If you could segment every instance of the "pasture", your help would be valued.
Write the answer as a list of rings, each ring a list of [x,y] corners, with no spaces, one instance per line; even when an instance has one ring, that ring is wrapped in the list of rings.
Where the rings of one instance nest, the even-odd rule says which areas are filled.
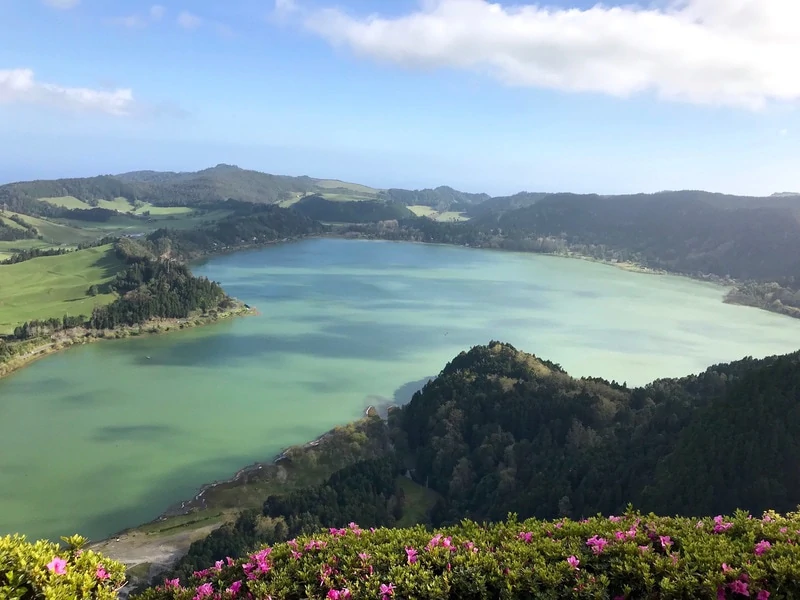
[[[94,306],[109,303],[115,298],[114,294],[100,294],[94,297],[88,295],[87,290],[92,285],[100,286],[112,280],[123,264],[116,256],[110,244],[57,256],[37,258],[12,265],[0,265],[0,333],[12,333],[15,327],[29,320],[55,317],[60,318],[64,315],[90,315]]]

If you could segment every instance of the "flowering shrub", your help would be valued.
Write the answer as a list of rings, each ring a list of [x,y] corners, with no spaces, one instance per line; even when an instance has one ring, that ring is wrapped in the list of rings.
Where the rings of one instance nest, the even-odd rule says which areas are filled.
[[[28,543],[22,535],[0,537],[0,600],[33,600],[37,599],[58,600],[111,600],[117,598],[117,590],[123,585],[125,578],[125,568],[122,564],[109,560],[94,552],[81,549],[87,540],[78,536],[63,538],[66,547],[47,541]]]
[[[759,519],[743,513],[699,520],[643,515],[632,510],[622,516],[553,522],[530,520],[520,523],[512,515],[507,522],[483,526],[470,521],[432,533],[421,526],[410,529],[362,530],[356,524],[261,549],[242,560],[227,559],[194,574],[189,581],[170,580],[145,592],[141,600],[231,600],[235,599],[272,600],[324,599],[329,600],[473,599],[562,598],[624,600],[633,599],[735,599],[772,600],[800,597],[800,512],[783,516],[771,513]]]

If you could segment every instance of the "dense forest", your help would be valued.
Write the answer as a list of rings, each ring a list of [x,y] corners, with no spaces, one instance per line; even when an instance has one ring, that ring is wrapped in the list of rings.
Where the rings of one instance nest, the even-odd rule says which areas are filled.
[[[363,222],[373,222],[414,217],[413,213],[403,204],[372,201],[336,201],[328,200],[318,195],[311,195],[303,198],[291,206],[293,210],[317,221],[354,223]]]
[[[195,544],[174,572],[182,575],[255,543],[271,543],[324,527],[346,527],[351,520],[378,526],[392,526],[409,508],[396,482],[406,475],[439,497],[421,521],[432,526],[455,524],[463,519],[502,520],[512,511],[522,517],[581,519],[598,513],[619,515],[631,502],[637,509],[690,516],[730,512],[740,508],[759,513],[767,509],[794,510],[800,495],[800,446],[793,432],[800,428],[800,354],[716,365],[699,374],[676,379],[661,379],[639,388],[595,378],[572,379],[559,365],[516,350],[507,344],[493,342],[460,354],[404,406],[391,412],[384,433],[391,441],[392,451],[334,473],[324,484],[266,499],[261,516],[248,512],[234,524]]]

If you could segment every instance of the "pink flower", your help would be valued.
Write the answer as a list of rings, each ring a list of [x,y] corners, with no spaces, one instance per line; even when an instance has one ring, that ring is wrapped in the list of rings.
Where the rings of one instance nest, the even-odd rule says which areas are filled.
[[[180,586],[180,582],[179,578],[174,578],[176,579],[165,579],[164,586],[166,588],[179,588]]]
[[[699,529],[704,527],[704,523],[702,521],[698,521],[695,526],[698,530]]]
[[[66,560],[56,556],[46,565],[47,569],[51,572],[57,575],[62,575],[66,574],[66,570],[67,562]]]
[[[621,517],[612,515],[608,517],[610,522],[616,523],[622,520]]]
[[[341,597],[341,593],[337,590],[333,589],[329,590],[326,596],[327,600],[340,600]]]
[[[769,591],[765,590],[762,590],[758,592],[757,596],[757,600],[768,600],[769,596],[771,595]]]
[[[231,584],[227,591],[233,595],[234,595],[238,594],[241,589],[242,585],[242,581],[236,581]]]
[[[442,537],[442,535],[441,534],[437,534],[432,538],[427,546],[427,549],[430,550],[438,546]]]
[[[639,545],[638,548],[640,552],[646,552],[650,550],[650,549],[649,545]]]
[[[722,515],[717,515],[714,519],[715,524],[714,529],[714,533],[721,533],[729,529],[734,525],[730,522],[724,522]]]
[[[368,560],[372,557],[371,556],[369,553],[362,552],[358,554],[358,556],[361,560],[366,562]]]
[[[97,579],[102,580],[110,579],[108,578],[110,577],[108,573],[104,568],[102,564],[98,564],[96,568],[96,572],[95,574]]]
[[[519,539],[529,544],[532,540],[532,532],[520,532],[518,535],[518,539]]]
[[[620,531],[616,531],[618,532],[615,532],[615,538],[619,541],[624,541],[627,537],[625,532]]]
[[[764,554],[768,550],[771,548],[771,543],[765,540],[761,540],[761,541],[757,543],[754,549],[754,553],[759,556]]]
[[[672,545],[672,541],[670,537],[671,536],[659,536],[659,539],[662,546],[662,548],[667,548],[671,546]]]
[[[295,550],[297,550],[298,544],[295,537],[295,539],[289,540],[286,544]]]
[[[731,571],[734,570],[730,568],[726,563],[722,563],[722,566],[721,566],[723,573],[726,573]]]
[[[580,561],[576,556],[572,555],[566,559],[568,563],[572,568],[577,570],[579,568],[580,562]]]
[[[601,554],[605,548],[608,544],[607,540],[596,535],[586,541],[586,545],[591,547],[594,554]]]
[[[207,597],[211,596],[213,593],[213,587],[211,583],[206,583],[196,588],[196,594],[192,600],[200,600]]]
[[[788,532],[788,528],[786,527],[781,527],[780,529],[780,533],[785,534]]]
[[[637,533],[637,531],[635,527],[633,527],[625,532],[628,538],[632,539],[636,537]]]
[[[417,562],[417,552],[414,548],[410,547],[406,547],[405,550],[407,557],[408,564],[413,564]]]
[[[726,600],[726,596],[724,587],[718,587],[717,592],[717,600]]]
[[[217,571],[221,571],[223,566],[224,566],[224,562],[221,560],[219,560],[215,562],[215,568]]]
[[[386,600],[391,597],[394,593],[394,585],[391,583],[387,584],[381,584],[380,588],[380,592],[382,596],[382,600]]]
[[[235,563],[234,559],[230,557],[226,557],[226,562],[228,566],[234,566]]]
[[[743,581],[738,580],[728,584],[733,593],[745,596],[749,596],[748,584]]]
[[[298,560],[302,557],[302,553],[299,552],[295,550],[291,550],[291,554],[293,558],[293,559]]]
[[[465,548],[470,551],[474,553],[478,553],[478,548],[476,547],[472,541],[465,541],[464,544]]]
[[[766,514],[765,514],[762,519],[763,522],[767,522],[768,523],[773,521],[773,520],[770,515]]]

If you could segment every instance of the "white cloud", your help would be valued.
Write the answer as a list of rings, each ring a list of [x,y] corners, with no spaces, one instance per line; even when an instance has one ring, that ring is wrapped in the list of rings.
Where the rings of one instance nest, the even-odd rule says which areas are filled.
[[[199,17],[187,11],[182,11],[177,18],[177,22],[179,26],[188,29],[195,29],[202,24],[202,19]]]
[[[70,9],[76,7],[80,2],[80,0],[43,0],[44,4],[55,8],[62,9]]]
[[[778,134],[780,137],[784,137],[788,136],[789,132],[788,129],[783,129],[779,130]]]
[[[152,20],[157,21],[161,20],[165,13],[166,9],[161,5],[153,5],[150,9],[150,16]]]
[[[643,8],[630,5],[614,7],[598,5],[588,9],[547,8],[537,5],[504,6],[481,0],[422,0],[419,10],[399,17],[355,17],[335,8],[303,14],[305,26],[334,45],[348,48],[359,55],[412,68],[442,67],[484,72],[509,85],[554,89],[570,92],[595,92],[623,98],[650,91],[665,99],[707,105],[722,105],[758,109],[772,101],[795,101],[800,99],[800,71],[796,68],[800,53],[800,0],[660,0],[658,8]],[[276,0],[276,7],[295,5],[291,0]]]
[[[32,69],[11,69],[9,70],[0,70],[0,103],[17,103],[47,105],[67,109],[101,113],[117,116],[131,115],[137,109],[131,89],[118,89],[110,91],[97,90],[88,88],[66,87],[56,84],[36,81]]]

